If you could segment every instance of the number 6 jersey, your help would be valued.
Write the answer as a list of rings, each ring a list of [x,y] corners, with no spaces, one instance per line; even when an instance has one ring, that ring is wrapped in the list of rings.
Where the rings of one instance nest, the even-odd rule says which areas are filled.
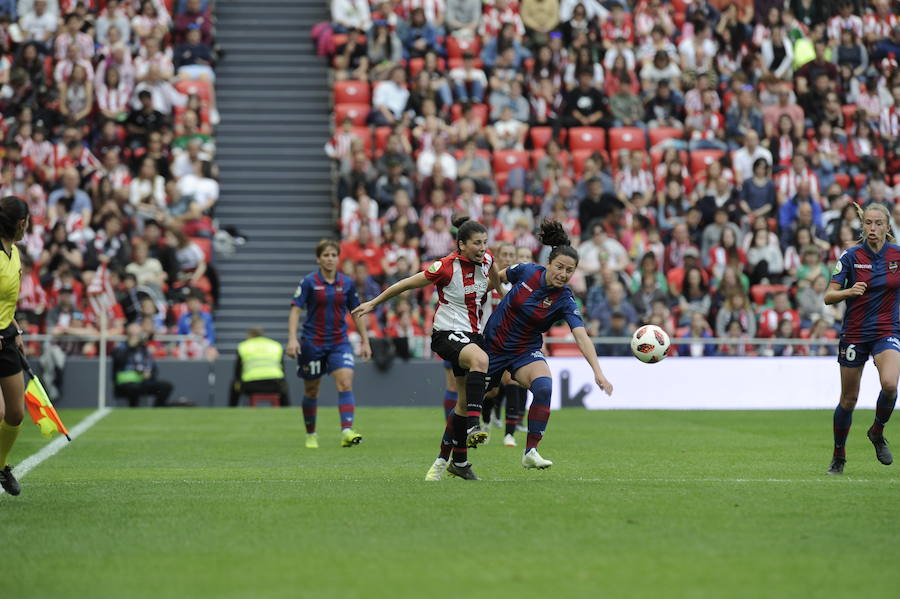
[[[486,298],[489,281],[489,272],[493,263],[493,257],[488,251],[480,264],[468,260],[457,251],[433,263],[424,271],[425,277],[435,285],[438,295],[438,304],[435,315],[433,327],[433,331],[460,331],[479,333],[480,329],[482,306]]]

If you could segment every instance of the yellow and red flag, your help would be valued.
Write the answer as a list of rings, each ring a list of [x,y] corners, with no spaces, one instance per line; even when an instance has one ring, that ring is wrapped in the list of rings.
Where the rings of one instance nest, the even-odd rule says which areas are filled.
[[[39,427],[43,437],[50,437],[54,431],[64,435],[71,441],[68,431],[60,418],[38,378],[33,373],[25,391],[25,401],[30,417]]]

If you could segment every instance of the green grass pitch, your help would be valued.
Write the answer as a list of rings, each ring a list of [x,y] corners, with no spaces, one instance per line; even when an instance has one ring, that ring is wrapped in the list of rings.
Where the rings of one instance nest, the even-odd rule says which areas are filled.
[[[432,409],[359,409],[357,423],[366,440],[359,448],[339,448],[337,408],[320,408],[320,450],[304,450],[300,410],[117,410],[24,478],[21,497],[0,496],[1,596],[11,598],[348,598],[567,597],[730,598],[898,596],[900,466],[880,466],[864,436],[872,412],[858,412],[848,445],[847,473],[842,477],[824,476],[830,456],[831,415],[826,412],[593,412],[571,409],[553,413],[541,451],[556,464],[548,471],[523,471],[520,450],[500,446],[498,436],[471,455],[483,483],[452,479],[426,484],[422,479],[436,452],[441,427],[439,406]],[[45,443],[28,423],[12,458],[17,463]],[[70,427],[88,412],[63,412]]]

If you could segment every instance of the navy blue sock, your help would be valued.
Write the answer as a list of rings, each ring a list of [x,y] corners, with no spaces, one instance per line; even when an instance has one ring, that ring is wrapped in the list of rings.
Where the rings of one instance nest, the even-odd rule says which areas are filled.
[[[842,406],[839,403],[834,412],[833,419],[834,447],[834,456],[845,457],[845,444],[852,422],[853,410],[847,410]]]
[[[874,423],[871,428],[874,435],[879,435],[883,434],[884,427],[889,420],[896,404],[897,396],[895,391],[890,397],[882,391],[879,394],[876,405],[876,410]]]

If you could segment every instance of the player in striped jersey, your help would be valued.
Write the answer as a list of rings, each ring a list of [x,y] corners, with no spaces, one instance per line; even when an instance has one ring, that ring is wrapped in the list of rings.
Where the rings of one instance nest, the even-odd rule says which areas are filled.
[[[500,385],[485,395],[482,413],[484,423],[483,430],[489,434],[492,422],[498,429],[503,426],[500,416],[500,407],[506,399],[506,417],[505,421],[506,431],[503,442],[506,446],[516,446],[514,434],[524,408],[527,391],[513,381],[508,373],[504,373]],[[510,243],[501,243],[495,250],[496,263],[498,270],[507,268],[516,262],[516,247]],[[485,307],[482,322],[486,325],[492,313],[500,303],[505,294],[513,287],[510,283],[502,283],[500,289],[492,289]]]
[[[490,288],[500,285],[492,255],[487,250],[487,230],[478,222],[463,217],[455,219],[457,251],[433,263],[424,271],[396,283],[375,298],[361,305],[352,312],[357,317],[367,314],[380,304],[401,293],[435,284],[439,299],[432,331],[432,350],[441,357],[451,362],[460,396],[452,416],[448,419],[442,439],[440,453],[426,475],[426,480],[435,481],[441,479],[444,471],[467,480],[478,480],[467,459],[467,448],[483,443],[487,436],[480,428],[480,417],[489,360],[483,348],[480,318],[483,303]]]
[[[545,220],[541,226],[540,243],[552,247],[546,267],[533,264],[516,264],[500,272],[500,281],[512,283],[512,288],[491,316],[485,330],[485,336],[489,359],[489,383],[494,384],[505,370],[517,381],[532,391],[533,399],[528,415],[528,432],[522,467],[543,469],[552,466],[552,462],[541,457],[537,450],[549,419],[552,388],[551,373],[541,351],[542,336],[556,321],[565,320],[570,327],[579,349],[593,370],[596,384],[607,394],[611,394],[613,387],[603,373],[597,361],[596,351],[587,333],[572,292],[567,285],[577,267],[579,257],[577,251],[571,247],[568,236],[560,222]]]
[[[875,447],[876,458],[884,465],[892,464],[892,455],[883,432],[896,403],[898,379],[900,375],[900,322],[897,315],[900,302],[900,247],[892,242],[890,214],[882,204],[872,203],[864,211],[858,209],[863,227],[863,234],[859,244],[846,250],[835,265],[830,285],[823,300],[829,305],[846,300],[847,306],[840,336],[838,360],[840,366],[841,388],[840,399],[833,416],[834,450],[828,474],[842,474],[846,463],[845,443],[851,426],[853,409],[856,405],[863,368],[871,354],[879,374],[881,390],[877,399],[875,418],[866,435]]]
[[[335,240],[324,239],[316,246],[316,254],[319,270],[306,276],[301,282],[294,295],[289,316],[287,354],[298,361],[298,374],[304,381],[304,396],[302,400],[302,411],[307,432],[306,447],[312,449],[319,448],[316,430],[317,404],[321,375],[329,373],[334,377],[338,393],[343,447],[351,447],[362,442],[362,436],[354,431],[355,400],[352,389],[354,355],[347,333],[346,314],[360,304],[353,279],[337,270],[339,262],[339,245]],[[361,338],[360,355],[365,361],[372,356],[365,321],[355,316],[354,321]],[[302,310],[307,312],[302,332],[302,340],[298,343],[297,330]]]

